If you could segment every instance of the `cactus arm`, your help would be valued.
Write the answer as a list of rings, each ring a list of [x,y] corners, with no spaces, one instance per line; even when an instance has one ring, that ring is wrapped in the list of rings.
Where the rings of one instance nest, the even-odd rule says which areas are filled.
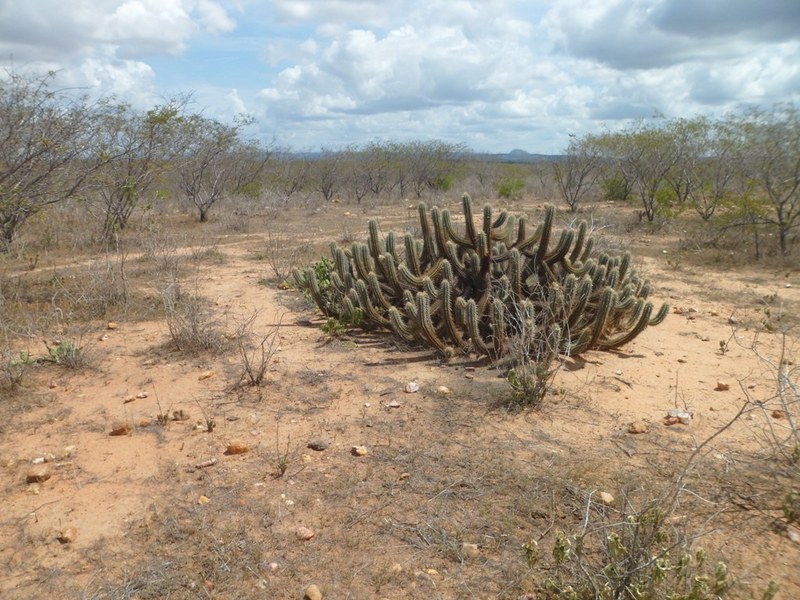
[[[669,313],[670,308],[668,304],[664,303],[660,308],[657,314],[649,321],[648,326],[656,326],[662,323],[666,317]]]
[[[491,351],[483,340],[479,330],[477,305],[473,299],[466,302],[465,313],[465,322],[470,341],[477,352],[487,356],[491,356]]]
[[[385,292],[376,274],[372,271],[369,275],[366,281],[368,286],[371,298],[374,298],[380,305],[383,311],[388,311],[393,306],[386,296]]]
[[[602,334],[614,299],[614,291],[610,288],[604,288],[601,295],[600,301],[593,322],[582,331],[575,342],[570,342],[567,348],[567,354],[572,355],[580,354],[590,348],[594,347]]]
[[[426,292],[419,292],[416,297],[417,309],[418,314],[417,323],[419,327],[418,333],[427,343],[435,348],[441,353],[448,356],[451,352],[450,347],[443,341],[437,333],[432,321],[430,300]]]
[[[368,318],[372,321],[382,326],[389,326],[389,320],[379,311],[375,307],[371,300],[367,286],[364,280],[358,280],[356,284],[356,291],[358,295],[358,302],[360,307]]]
[[[424,203],[420,202],[418,206],[418,211],[422,235],[423,247],[420,260],[422,264],[426,264],[435,260],[439,253],[433,234],[428,216],[428,211],[427,207]]]
[[[449,337],[463,353],[469,349],[469,343],[465,341],[456,323],[456,319],[453,312],[452,287],[449,281],[445,279],[440,282],[439,292],[441,303],[440,309],[441,321]]]
[[[466,237],[470,241],[470,245],[474,247],[476,240],[476,231],[473,216],[471,197],[466,192],[462,196],[462,209],[464,214],[465,220]]]
[[[548,248],[555,216],[555,208],[551,205],[547,205],[545,209],[545,217],[542,224],[542,230],[537,251],[535,257],[535,264],[537,265],[542,264],[547,253],[547,248]]]
[[[597,348],[601,350],[606,350],[616,348],[627,344],[640,334],[647,326],[650,320],[653,308],[653,304],[648,302],[644,306],[639,318],[633,327],[615,336],[612,336],[598,341]]]
[[[405,249],[404,262],[413,275],[418,276],[421,274],[420,258],[417,252],[417,246],[413,237],[409,232],[404,237],[404,245]]]
[[[464,248],[472,248],[474,242],[460,235],[453,226],[449,212],[449,211],[442,211],[442,221],[449,239],[458,245]]]
[[[551,267],[555,264],[564,259],[572,244],[574,237],[574,231],[567,229],[563,229],[559,241],[555,249],[544,257],[544,263]]]
[[[392,307],[389,311],[389,321],[390,327],[395,334],[406,342],[415,342],[417,338],[405,322],[400,312],[396,307]]]
[[[505,317],[505,307],[503,303],[495,300],[492,304],[492,339],[494,354],[497,359],[504,354],[507,347],[507,341]]]
[[[576,261],[580,254],[586,239],[588,228],[586,221],[580,221],[575,240],[575,243],[568,260],[572,263]]]

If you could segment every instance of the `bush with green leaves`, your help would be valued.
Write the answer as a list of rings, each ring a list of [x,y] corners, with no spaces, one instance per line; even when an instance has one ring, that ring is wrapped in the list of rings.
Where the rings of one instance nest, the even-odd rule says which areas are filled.
[[[497,192],[499,198],[513,199],[517,199],[521,198],[525,189],[525,182],[522,178],[508,176],[504,178],[498,183]]]
[[[734,583],[724,562],[710,563],[706,552],[701,547],[692,547],[690,540],[671,523],[669,517],[656,501],[637,511],[628,505],[620,513],[607,506],[596,507],[596,519],[587,518],[587,525],[580,533],[569,535],[559,531],[553,544],[551,574],[542,584],[542,597],[563,600],[718,600],[727,595]],[[541,559],[536,542],[529,542],[524,548],[531,567]]]

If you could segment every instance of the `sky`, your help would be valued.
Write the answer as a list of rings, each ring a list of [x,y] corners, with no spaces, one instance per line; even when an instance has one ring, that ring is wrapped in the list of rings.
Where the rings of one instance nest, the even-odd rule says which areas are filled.
[[[143,109],[191,91],[193,110],[224,121],[244,113],[254,118],[256,133],[266,141],[297,150],[336,149],[377,140],[444,140],[484,152],[507,152],[514,149],[547,154],[561,153],[571,136],[616,129],[658,114],[668,117],[717,116],[754,105],[767,109],[780,102],[800,103],[800,0],[72,0],[0,0],[0,67],[17,71],[58,71],[55,87],[75,88],[95,96],[112,96]]]

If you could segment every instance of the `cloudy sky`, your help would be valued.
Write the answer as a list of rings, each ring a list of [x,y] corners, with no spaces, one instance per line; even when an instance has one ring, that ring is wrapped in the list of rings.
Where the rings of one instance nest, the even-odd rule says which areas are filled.
[[[223,120],[241,112],[255,116],[261,135],[295,149],[335,148],[376,139],[438,139],[464,143],[479,151],[505,152],[515,148],[553,154],[565,148],[569,135],[619,127],[630,119],[647,118],[658,112],[670,117],[723,113],[746,105],[800,102],[800,0],[63,0],[0,0],[0,66],[16,69],[59,70],[58,83],[105,95],[112,94],[143,108],[180,92],[194,92],[195,109]]]

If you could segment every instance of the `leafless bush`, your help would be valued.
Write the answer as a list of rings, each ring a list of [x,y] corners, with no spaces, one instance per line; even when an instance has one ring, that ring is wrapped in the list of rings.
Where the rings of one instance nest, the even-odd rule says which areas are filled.
[[[516,304],[506,317],[510,322],[512,330],[518,332],[507,342],[509,351],[507,360],[513,365],[506,377],[513,390],[515,401],[524,406],[535,406],[540,404],[549,390],[556,375],[563,365],[564,357],[561,350],[565,341],[569,336],[569,332],[566,328],[567,310],[562,293],[558,289],[541,290],[543,308],[535,309],[533,303]]]
[[[276,282],[282,283],[287,280],[300,261],[302,249],[295,245],[291,244],[291,240],[283,236],[274,233],[270,230],[268,230],[263,252],[256,253],[256,257],[265,259]]]
[[[196,288],[191,294],[181,293],[179,287],[169,285],[162,289],[161,294],[170,335],[173,344],[178,350],[191,353],[195,353],[208,350],[221,351],[225,346],[224,337],[217,327],[217,320],[206,299],[200,295]]]
[[[269,326],[266,334],[256,334],[252,332],[252,328],[259,311],[254,311],[250,316],[240,323],[236,331],[237,346],[241,358],[243,370],[240,380],[248,385],[256,387],[264,383],[269,366],[279,348],[278,344],[280,340],[279,334],[282,322],[282,315],[277,323]]]
[[[778,462],[792,469],[795,475],[800,476],[800,370],[795,361],[794,350],[794,340],[786,328],[765,338],[763,333],[756,332],[749,341],[743,339],[739,331],[734,328],[733,337],[741,347],[748,349],[756,356],[765,370],[765,375],[771,382],[768,391],[761,397],[756,397],[754,390],[744,379],[738,383],[751,409],[762,415],[760,422],[764,427],[755,432],[772,459],[779,458]],[[769,332],[782,326],[781,311],[779,307],[774,313],[766,310],[762,325]]]
[[[90,264],[87,268],[80,271],[71,282],[69,287],[62,285],[62,294],[66,296],[70,305],[77,308],[84,307],[91,317],[102,317],[113,307],[126,307],[130,300],[130,292],[126,270],[127,253],[119,247],[115,253],[108,252],[102,259]]]

